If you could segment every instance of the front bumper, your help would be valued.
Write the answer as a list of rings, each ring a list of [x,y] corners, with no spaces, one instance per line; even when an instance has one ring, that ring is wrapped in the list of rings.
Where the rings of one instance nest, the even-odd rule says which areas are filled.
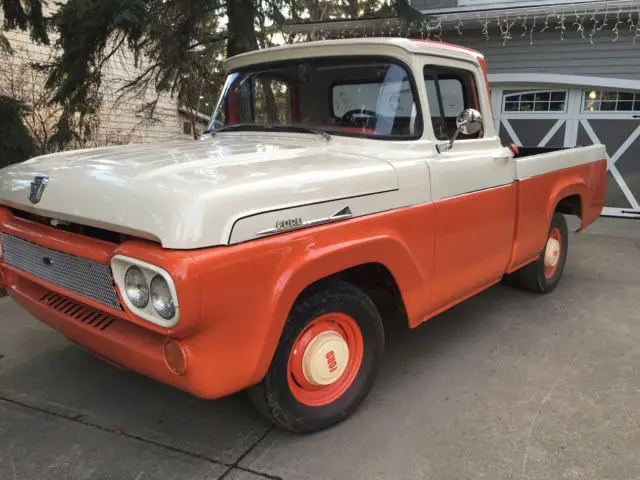
[[[59,287],[27,272],[10,266],[0,258],[0,279],[8,294],[22,307],[39,320],[60,332],[70,340],[99,357],[124,369],[132,370],[202,398],[214,399],[233,393],[256,383],[256,362],[253,353],[258,351],[252,343],[242,345],[225,333],[225,325],[232,325],[232,332],[245,332],[245,327],[239,327],[236,320],[222,312],[215,318],[210,311],[221,311],[221,304],[207,302],[208,312],[203,312],[200,275],[199,269],[208,263],[194,261],[190,252],[168,251],[155,244],[132,241],[118,245],[67,232],[12,216],[9,211],[0,207],[0,232],[64,253],[90,259],[101,264],[109,265],[111,257],[117,254],[127,255],[166,268],[175,280],[181,307],[180,323],[174,327],[164,328],[139,318],[127,309],[116,287],[120,308],[113,308]],[[179,343],[188,363],[183,373],[174,373],[165,361],[164,348],[166,343],[170,339]],[[256,341],[259,346],[265,342],[261,336]]]
[[[123,369],[130,369],[183,390],[198,394],[191,384],[188,376],[173,374],[164,363],[163,347],[167,337],[145,329],[103,310],[99,310],[43,287],[25,276],[12,271],[4,271],[8,294],[22,307],[38,319],[61,333],[73,342],[99,357]]]

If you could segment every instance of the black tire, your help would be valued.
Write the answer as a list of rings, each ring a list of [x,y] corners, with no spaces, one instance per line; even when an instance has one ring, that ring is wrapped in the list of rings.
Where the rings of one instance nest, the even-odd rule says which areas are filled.
[[[562,276],[566,261],[568,250],[568,229],[565,217],[562,213],[555,212],[552,218],[551,224],[548,233],[547,240],[555,228],[560,232],[560,252],[557,268],[552,276],[548,277],[545,274],[545,256],[546,244],[536,261],[514,272],[506,277],[504,283],[532,292],[545,294],[553,291],[557,286]]]
[[[275,354],[265,378],[257,385],[249,389],[249,397],[263,415],[280,428],[299,433],[309,433],[325,429],[344,420],[352,414],[366,398],[374,382],[384,349],[384,333],[382,320],[378,311],[369,297],[360,290],[349,283],[331,280],[322,283],[299,299],[292,308],[284,328]],[[317,406],[309,406],[297,400],[289,386],[288,365],[291,349],[299,336],[313,320],[328,313],[340,313],[350,316],[357,324],[362,335],[363,347],[362,361],[353,381],[340,397],[327,405]]]

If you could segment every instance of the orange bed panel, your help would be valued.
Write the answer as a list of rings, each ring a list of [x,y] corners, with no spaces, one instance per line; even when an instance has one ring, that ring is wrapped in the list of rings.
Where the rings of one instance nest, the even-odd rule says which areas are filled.
[[[525,179],[518,182],[518,202],[516,232],[509,272],[515,270],[521,266],[535,260],[544,246],[552,215],[559,202],[564,198],[574,195],[579,195],[581,200],[582,219],[581,228],[585,228],[599,217],[604,206],[606,159],[601,161],[561,170],[546,174]]]

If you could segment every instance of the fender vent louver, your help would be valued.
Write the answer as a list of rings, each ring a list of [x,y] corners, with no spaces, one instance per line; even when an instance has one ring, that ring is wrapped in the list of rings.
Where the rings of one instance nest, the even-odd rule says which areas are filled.
[[[88,325],[103,331],[110,327],[117,319],[109,314],[106,314],[77,302],[67,297],[58,294],[54,292],[50,292],[41,297],[41,302],[53,309],[86,325]]]

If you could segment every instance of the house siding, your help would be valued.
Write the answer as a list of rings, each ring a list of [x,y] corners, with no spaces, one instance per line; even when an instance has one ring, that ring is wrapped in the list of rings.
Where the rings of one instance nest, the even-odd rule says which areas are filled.
[[[449,8],[456,7],[458,3],[458,0],[414,0],[409,3],[415,9],[421,11],[433,10],[445,8]]]
[[[490,31],[488,41],[479,30],[464,30],[461,36],[448,32],[444,39],[475,49],[483,53],[487,59],[489,73],[543,73],[590,76],[640,80],[640,40],[633,44],[633,35],[629,33],[627,28],[621,28],[618,41],[614,42],[611,31],[602,31],[593,39],[594,43],[584,40],[575,32],[568,32],[562,42],[558,32],[538,33],[543,26],[539,24],[531,45],[528,36],[523,39],[521,27],[513,27],[512,38],[504,45],[499,33]]]
[[[436,13],[480,11],[515,8],[535,8],[560,5],[565,6],[570,6],[573,4],[581,4],[601,2],[604,0],[410,0],[410,5],[414,8],[425,13]]]
[[[183,133],[183,124],[185,120],[179,114],[176,100],[167,95],[160,95],[153,118],[143,118],[136,112],[145,103],[156,98],[152,87],[146,96],[129,95],[117,102],[117,89],[140,74],[141,68],[135,66],[132,52],[123,49],[104,66],[101,90],[103,101],[99,116],[99,123],[86,147],[116,144],[152,142],[193,138]],[[13,55],[0,55],[0,93],[29,103],[44,91],[43,86],[46,76],[28,67],[31,62],[47,62],[53,53],[53,48],[35,44],[31,41],[28,32],[12,31],[4,32],[14,51]],[[9,82],[17,83],[17,95],[16,87],[10,88]],[[54,119],[49,117],[48,122],[50,127]],[[52,13],[49,7],[45,13]]]

